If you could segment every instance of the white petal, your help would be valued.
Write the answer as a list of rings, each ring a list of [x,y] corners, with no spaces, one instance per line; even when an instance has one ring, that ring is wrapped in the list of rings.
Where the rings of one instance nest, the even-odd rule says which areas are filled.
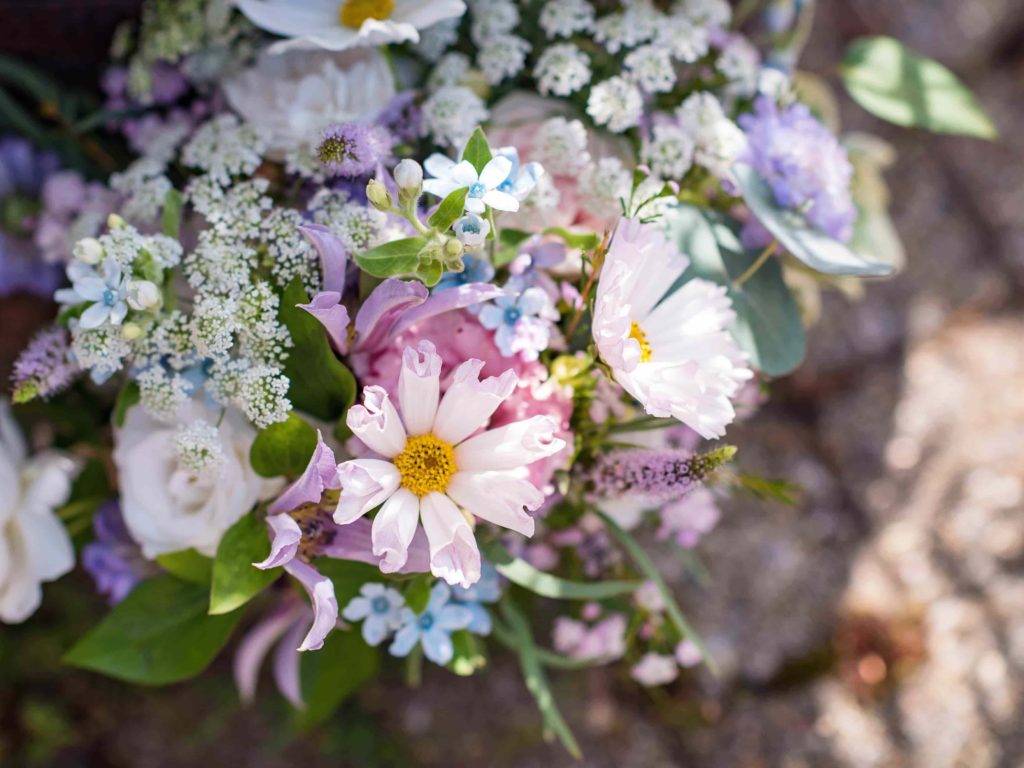
[[[470,359],[460,365],[453,374],[452,381],[440,403],[433,427],[433,434],[452,444],[457,444],[481,427],[485,426],[496,409],[513,391],[518,383],[514,370],[507,370],[498,377],[491,377],[479,382],[479,374],[484,364],[481,360]]]
[[[477,517],[527,536],[532,536],[535,529],[534,519],[523,509],[536,510],[543,502],[545,495],[527,480],[504,472],[467,472],[459,471],[452,477],[446,493],[462,507]]]
[[[442,361],[431,341],[422,340],[415,349],[410,346],[404,349],[398,389],[398,397],[402,412],[402,417],[407,434],[413,436],[425,434],[431,430],[437,411],[439,396],[439,386]]]
[[[508,176],[512,168],[512,163],[508,158],[500,156],[495,156],[488,162],[480,173],[479,180],[486,188],[492,190],[502,183]]]
[[[383,505],[373,520],[372,531],[372,540],[373,554],[382,558],[380,564],[381,571],[385,573],[395,573],[406,564],[408,557],[408,548],[416,532],[419,518],[420,499],[405,488],[399,488]]]
[[[90,276],[81,279],[75,282],[73,288],[75,292],[87,301],[97,302],[102,300],[104,294],[108,288],[107,284],[100,277]]]
[[[487,209],[482,199],[478,198],[467,197],[465,202],[464,209],[468,212],[476,214],[482,214]]]
[[[470,185],[478,181],[478,175],[473,165],[467,161],[461,161],[454,166],[451,170],[450,177],[452,181],[461,187]]]
[[[337,2],[309,2],[299,3],[269,0],[235,0],[236,6],[254,25],[272,33],[288,37],[294,37],[313,34],[334,27],[340,27],[337,15]]]
[[[456,447],[455,452],[456,466],[463,471],[480,471],[507,470],[523,467],[538,460],[555,454],[565,446],[565,441],[555,436],[558,426],[551,417],[541,415],[493,429],[471,438]]]
[[[501,191],[492,189],[486,192],[483,196],[482,201],[496,210],[510,212],[515,212],[519,210],[519,201],[512,195]]]
[[[444,198],[452,192],[463,187],[465,185],[459,185],[448,179],[426,179],[423,184],[424,191],[437,196],[437,197]]]
[[[382,503],[398,489],[400,482],[400,474],[391,462],[374,459],[358,459],[345,462],[338,467],[339,479],[341,483],[341,492],[338,505],[334,514],[334,520],[341,526],[352,522]]]
[[[397,456],[405,447],[406,435],[401,419],[386,390],[378,386],[369,386],[364,388],[364,401],[362,405],[356,405],[349,409],[346,421],[350,429],[365,445],[378,454],[390,458]]]
[[[84,311],[79,320],[81,327],[87,329],[94,329],[104,324],[110,315],[111,308],[103,303],[94,303]]]
[[[450,176],[452,169],[456,166],[456,161],[440,153],[434,153],[425,160],[423,166],[426,172],[437,179],[446,179]]]
[[[481,567],[480,554],[470,526],[454,503],[445,495],[435,492],[421,498],[421,517],[430,547],[431,563],[431,573],[438,578],[444,579],[448,584],[457,584],[468,587],[479,580]]]

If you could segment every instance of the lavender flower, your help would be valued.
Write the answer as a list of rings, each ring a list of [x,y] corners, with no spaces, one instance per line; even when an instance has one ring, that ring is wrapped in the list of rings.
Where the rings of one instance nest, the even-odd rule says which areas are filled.
[[[386,128],[399,142],[413,142],[419,139],[422,133],[422,112],[416,102],[416,91],[408,90],[395,95],[385,107],[377,116],[376,123]]]
[[[643,498],[647,500],[666,501],[678,498],[695,488],[714,471],[733,456],[735,449],[731,447],[724,447],[701,455],[695,455],[687,451],[669,450],[616,450],[601,458],[591,471],[589,481],[593,494],[600,497],[613,498],[627,496]]]
[[[354,123],[341,123],[327,127],[322,133],[320,143],[317,148],[317,155],[323,165],[333,174],[346,177],[357,177],[372,173],[378,165],[389,159],[394,143],[394,138],[388,130],[379,126]]]
[[[93,524],[96,540],[87,544],[82,550],[82,564],[95,581],[97,590],[106,596],[111,604],[116,604],[125,598],[140,581],[154,573],[155,567],[142,556],[141,550],[131,537],[126,527],[117,501],[109,501],[102,505],[93,519]]]
[[[14,402],[19,403],[38,397],[47,398],[67,387],[78,372],[78,366],[69,359],[69,342],[67,333],[63,328],[53,327],[38,332],[16,361],[12,377],[14,392]]]
[[[813,116],[805,104],[795,103],[781,110],[772,99],[761,95],[755,102],[755,112],[739,117],[739,123],[747,136],[748,146],[743,160],[751,165],[769,185],[778,204],[804,213],[809,222],[840,242],[849,242],[857,214],[850,192],[853,170],[845,151],[831,132]],[[744,232],[746,245],[753,247],[766,245],[765,232],[752,228]]]

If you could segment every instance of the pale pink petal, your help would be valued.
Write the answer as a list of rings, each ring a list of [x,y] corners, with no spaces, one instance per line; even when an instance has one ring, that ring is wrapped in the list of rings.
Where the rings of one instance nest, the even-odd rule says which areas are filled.
[[[339,238],[332,233],[328,227],[319,224],[309,223],[298,228],[313,245],[320,258],[323,280],[323,287],[325,291],[338,292],[339,297],[344,294],[345,286],[345,273],[348,256],[347,250]]]
[[[276,514],[267,516],[266,521],[271,531],[271,551],[266,559],[253,565],[257,568],[266,570],[284,565],[295,558],[302,535],[301,529],[296,521],[288,514]]]
[[[329,488],[338,488],[337,468],[333,451],[324,443],[321,431],[317,429],[317,444],[313,454],[303,474],[282,493],[268,508],[270,515],[290,511],[306,503],[319,503],[325,490]]]
[[[404,349],[398,388],[398,397],[402,410],[402,417],[407,433],[413,436],[425,434],[431,430],[437,410],[439,397],[442,360],[437,354],[434,344],[426,340],[421,340],[416,348],[409,346]]]
[[[250,703],[253,699],[256,691],[260,670],[267,653],[273,645],[298,618],[305,610],[304,606],[296,604],[277,611],[253,626],[240,641],[232,663],[235,682],[241,699],[245,703]]]
[[[420,499],[405,488],[399,488],[383,505],[373,520],[372,529],[373,554],[380,557],[379,567],[383,573],[393,573],[405,567],[408,557],[408,550],[418,526]]]
[[[481,567],[480,554],[472,530],[462,513],[448,497],[440,493],[434,492],[421,498],[420,510],[422,523],[430,546],[431,572],[435,577],[443,579],[450,584],[468,587],[479,580]]]
[[[452,477],[446,492],[460,506],[477,517],[527,536],[532,536],[535,529],[534,518],[525,511],[524,507],[531,511],[540,507],[544,500],[544,494],[527,480],[505,472],[467,472],[459,471]]]
[[[314,615],[313,623],[302,642],[298,647],[298,651],[316,650],[322,647],[326,637],[336,626],[339,613],[333,582],[311,565],[296,559],[285,565],[285,570],[299,581],[309,596]]]
[[[482,360],[470,359],[461,364],[454,372],[451,383],[441,401],[434,423],[433,434],[452,444],[457,444],[477,430],[485,426],[494,412],[513,391],[518,383],[514,370],[508,369],[498,377],[490,377],[481,382],[479,376],[484,364]]]
[[[281,694],[297,709],[305,709],[305,704],[301,695],[300,656],[297,650],[297,646],[304,632],[304,622],[298,620],[284,637],[276,649],[274,657],[273,670],[274,679]]]
[[[334,521],[340,525],[349,524],[382,503],[396,491],[400,483],[400,474],[392,463],[375,459],[356,459],[339,464],[338,471],[342,490],[334,516]]]
[[[332,347],[340,354],[348,354],[348,328],[350,320],[347,308],[340,303],[341,294],[337,292],[325,291],[315,295],[309,303],[295,305],[307,312],[320,322],[327,334]]]
[[[440,314],[467,307],[505,295],[504,289],[489,283],[469,283],[434,293],[421,304],[405,311],[396,321],[392,329],[392,335],[397,336],[413,326]]]
[[[417,281],[404,281],[397,278],[388,278],[374,289],[363,303],[356,315],[355,328],[357,335],[356,348],[365,351],[373,350],[393,338],[392,329],[398,318],[409,309],[423,303],[428,298],[428,291],[424,285]]]
[[[456,447],[455,452],[456,466],[463,471],[484,471],[516,469],[553,455],[564,448],[565,441],[555,436],[558,426],[551,417],[541,415],[489,430],[469,439]]]
[[[379,386],[366,386],[363,391],[363,404],[351,407],[348,412],[346,422],[356,437],[377,454],[390,458],[397,456],[405,448],[406,434],[401,419],[386,390]]]

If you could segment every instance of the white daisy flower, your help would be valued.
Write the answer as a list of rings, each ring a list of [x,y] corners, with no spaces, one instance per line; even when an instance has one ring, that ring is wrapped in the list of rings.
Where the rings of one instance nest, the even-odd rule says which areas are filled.
[[[730,399],[736,396],[744,382],[752,377],[745,357],[726,328],[735,318],[725,287],[694,278],[666,298],[665,291],[685,270],[689,262],[656,226],[625,218],[619,223],[607,252],[598,283],[592,332],[601,357],[611,368],[615,379],[655,417],[674,417],[707,439],[720,438],[736,415]]]
[[[366,386],[363,404],[351,407],[346,420],[354,435],[381,458],[356,459],[339,464],[338,471],[342,490],[334,518],[339,525],[350,524],[378,506],[372,527],[372,547],[383,572],[395,572],[405,564],[412,539],[421,523],[429,544],[431,573],[449,583],[467,587],[481,579],[481,561],[473,530],[476,517],[532,537],[535,521],[525,510],[537,510],[545,496],[524,477],[526,466],[561,451],[565,442],[554,435],[558,425],[548,416],[538,416],[481,432],[495,411],[517,386],[517,376],[509,369],[500,376],[478,380],[484,362],[470,358],[455,369],[444,397],[439,397],[442,361],[431,342],[421,341],[417,348],[405,348],[397,390],[400,413],[383,387]]]

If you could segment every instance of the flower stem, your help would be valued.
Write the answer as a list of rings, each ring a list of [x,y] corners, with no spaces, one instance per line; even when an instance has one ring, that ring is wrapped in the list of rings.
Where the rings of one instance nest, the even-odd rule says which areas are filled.
[[[589,299],[601,270],[608,243],[610,232],[606,231],[601,242],[595,250],[593,259],[591,272],[581,294],[581,305],[576,311],[567,328],[565,338],[570,344],[589,302]]]
[[[756,259],[733,283],[734,287],[740,287],[752,277],[763,265],[768,260],[777,244],[775,240],[772,240]]]

